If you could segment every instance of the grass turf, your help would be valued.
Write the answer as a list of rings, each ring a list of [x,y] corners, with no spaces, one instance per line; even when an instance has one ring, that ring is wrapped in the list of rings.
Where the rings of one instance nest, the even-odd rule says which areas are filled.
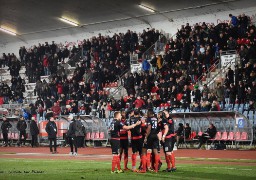
[[[240,179],[256,179],[256,166],[249,166],[229,165],[213,165],[183,164],[177,164],[177,171],[172,173],[161,172],[157,173],[152,173],[140,174],[131,172],[127,172],[120,174],[111,174],[110,171],[111,166],[111,162],[88,161],[52,160],[28,159],[12,159],[7,158],[5,159],[0,159],[0,179],[34,179],[40,179],[49,180],[53,179],[57,180],[59,179],[64,180],[73,179],[71,180],[80,179],[105,179],[103,180],[112,179],[134,179],[138,180],[143,179],[151,180],[156,179],[197,179],[233,179],[231,180]],[[165,169],[167,167],[163,165],[161,169]]]

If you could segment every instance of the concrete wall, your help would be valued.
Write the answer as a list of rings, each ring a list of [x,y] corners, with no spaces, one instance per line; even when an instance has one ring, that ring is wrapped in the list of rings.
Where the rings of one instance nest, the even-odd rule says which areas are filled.
[[[216,24],[225,21],[225,22],[229,20],[228,14],[231,13],[236,16],[243,13],[250,16],[255,22],[256,12],[256,7],[249,8],[236,10],[220,12],[219,13],[207,14],[199,11],[196,16],[183,18],[178,18],[179,15],[177,14],[173,20],[173,22],[166,20],[149,24],[142,24],[133,26],[129,26],[98,31],[81,33],[49,38],[31,40],[26,42],[21,41],[17,43],[4,44],[0,44],[0,53],[15,53],[17,56],[20,46],[24,46],[28,48],[39,43],[49,42],[50,44],[53,39],[57,43],[68,44],[72,45],[73,44],[77,45],[81,41],[83,40],[99,34],[100,33],[103,35],[108,35],[112,36],[114,33],[125,32],[129,29],[138,32],[142,32],[142,30],[147,28],[151,26],[152,27],[157,29],[161,29],[167,33],[174,34],[177,32],[177,28],[179,28],[187,22],[191,25],[204,22],[208,23],[212,23]],[[189,10],[180,12],[179,13],[188,13],[189,15]]]

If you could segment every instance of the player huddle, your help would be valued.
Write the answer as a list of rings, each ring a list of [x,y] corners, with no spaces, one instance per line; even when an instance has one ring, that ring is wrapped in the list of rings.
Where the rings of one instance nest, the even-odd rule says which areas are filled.
[[[142,116],[139,110],[134,110],[127,114],[124,112],[114,112],[114,119],[110,125],[110,129],[111,140],[110,140],[112,151],[113,156],[112,163],[112,169],[111,173],[122,173],[123,171],[121,168],[120,161],[122,158],[122,154],[124,154],[124,170],[129,170],[127,166],[128,162],[128,149],[129,145],[128,138],[128,131],[130,131],[131,138],[132,156],[132,171],[142,173],[146,173],[146,171],[151,171],[158,172],[162,164],[159,153],[160,149],[159,142],[162,144],[165,155],[167,166],[166,172],[171,172],[176,170],[175,163],[175,157],[173,151],[175,141],[174,122],[170,116],[168,111],[164,110],[156,115],[154,114],[153,110],[149,109],[146,114]],[[136,159],[138,154],[140,157],[140,165],[138,169],[136,167]]]

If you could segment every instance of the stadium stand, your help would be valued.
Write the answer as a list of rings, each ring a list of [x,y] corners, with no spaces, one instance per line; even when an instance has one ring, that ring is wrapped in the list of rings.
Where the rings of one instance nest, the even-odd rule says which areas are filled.
[[[77,114],[96,115],[100,118],[111,118],[112,111],[124,109],[128,110],[134,108],[145,109],[152,108],[157,112],[164,109],[179,112],[203,112],[229,110],[242,113],[247,112],[248,120],[255,120],[256,93],[256,52],[255,48],[256,42],[256,29],[247,16],[238,15],[238,26],[226,23],[215,24],[197,23],[192,26],[188,23],[182,26],[174,36],[168,38],[155,29],[144,30],[141,35],[129,30],[125,33],[114,34],[112,37],[100,35],[80,42],[78,47],[46,42],[29,48],[21,47],[19,52],[20,60],[12,53],[4,54],[1,58],[2,83],[0,88],[2,104],[22,104],[30,107],[29,111],[32,116],[37,116],[38,120],[44,120],[48,109],[52,109],[55,102],[61,110],[59,115]],[[233,54],[237,56],[234,69],[229,62],[223,69],[220,62],[221,55]],[[131,61],[134,57],[137,64],[144,63],[143,71],[131,72]],[[90,139],[100,139],[106,137],[100,132],[87,134]],[[243,140],[236,133],[234,139]],[[232,140],[232,135],[230,131],[227,139]],[[221,136],[214,140],[223,140]],[[244,133],[244,140],[248,139]],[[123,96],[114,96],[119,93]],[[191,140],[196,137],[191,135]],[[11,82],[7,79],[11,76]]]

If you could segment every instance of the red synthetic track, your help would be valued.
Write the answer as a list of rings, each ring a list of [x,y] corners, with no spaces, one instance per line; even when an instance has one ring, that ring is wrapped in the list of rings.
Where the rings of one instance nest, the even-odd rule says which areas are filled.
[[[78,156],[74,157],[68,156],[70,149],[69,147],[61,147],[57,148],[58,154],[51,155],[48,147],[40,147],[36,148],[26,147],[0,147],[0,158],[15,158],[38,159],[48,159],[71,160],[99,160],[97,161],[110,160],[111,158],[111,148],[78,148]],[[256,166],[256,163],[247,163],[242,160],[239,162],[219,162],[218,158],[219,159],[239,159],[256,160],[256,151],[250,150],[207,150],[185,149],[180,149],[175,152],[176,157],[180,157],[177,161],[177,163],[202,164],[220,164],[249,165]],[[206,160],[208,159],[199,160],[201,159],[192,160],[182,159],[181,157],[198,158],[217,158],[216,160],[212,159]],[[163,153],[161,151],[161,156],[164,157]]]

